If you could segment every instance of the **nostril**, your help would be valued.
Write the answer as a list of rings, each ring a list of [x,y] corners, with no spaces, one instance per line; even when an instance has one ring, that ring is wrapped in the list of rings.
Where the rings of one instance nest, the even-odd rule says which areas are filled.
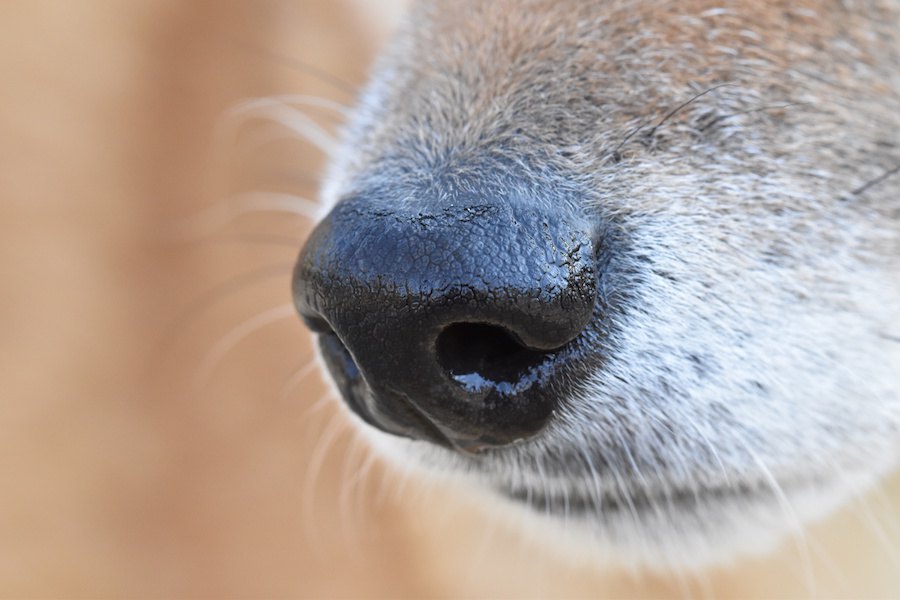
[[[319,338],[320,353],[348,406],[368,423],[390,433],[457,447],[501,446],[536,435],[548,422],[574,377],[597,300],[596,262],[591,224],[582,215],[535,198],[510,180],[509,190],[491,187],[430,198],[430,188],[415,202],[397,202],[394,190],[384,197],[365,194],[342,199],[313,231],[298,258],[294,272],[293,293],[298,312]],[[482,197],[486,190],[500,194],[495,200]]]
[[[475,323],[456,323],[445,328],[437,338],[436,347],[438,361],[452,379],[474,391],[488,387],[504,391],[512,391],[527,380],[533,379],[536,368],[544,362],[549,353],[528,348],[518,341],[513,333],[499,326]]]

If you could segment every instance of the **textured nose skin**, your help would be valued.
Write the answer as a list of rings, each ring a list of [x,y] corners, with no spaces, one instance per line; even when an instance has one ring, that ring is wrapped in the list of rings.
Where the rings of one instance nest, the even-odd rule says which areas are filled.
[[[320,342],[327,363],[350,406],[370,423],[387,431],[461,448],[501,445],[531,436],[544,426],[556,404],[546,388],[564,348],[590,323],[596,298],[596,279],[592,244],[586,226],[575,216],[569,219],[523,203],[486,203],[473,198],[436,207],[380,207],[359,197],[341,201],[312,233],[297,262],[294,279],[294,298],[301,316],[322,335]]]

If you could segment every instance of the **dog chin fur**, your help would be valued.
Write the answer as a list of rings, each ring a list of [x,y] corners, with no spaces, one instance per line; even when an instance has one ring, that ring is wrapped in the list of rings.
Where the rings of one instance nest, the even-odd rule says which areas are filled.
[[[900,345],[878,335],[891,321],[876,318],[897,310],[882,299],[899,298],[894,281],[874,282],[869,272],[845,272],[834,296],[818,294],[798,304],[796,288],[747,275],[733,278],[721,274],[733,257],[704,248],[695,222],[673,218],[665,225],[645,223],[638,244],[656,257],[656,268],[669,277],[645,273],[636,310],[622,317],[626,322],[605,342],[608,360],[572,397],[564,399],[548,427],[533,439],[473,456],[460,455],[428,444],[394,437],[360,425],[375,447],[394,463],[474,489],[491,512],[578,562],[658,570],[693,570],[764,552],[803,533],[803,526],[826,516],[896,467],[900,405],[893,385],[900,370]],[[688,284],[673,285],[679,263],[697,266]],[[749,302],[755,288],[768,285],[765,296]],[[734,335],[734,323],[752,324],[742,336]],[[853,310],[834,310],[838,298]],[[504,493],[515,492],[521,500],[509,500]],[[589,508],[572,510],[577,499]],[[880,348],[875,359],[864,349]],[[799,243],[795,252],[809,252]]]
[[[348,418],[358,422],[360,432],[374,450],[407,476],[413,476],[427,483],[465,490],[464,499],[477,506],[489,521],[501,524],[520,535],[524,543],[551,550],[572,565],[605,569],[624,569],[632,572],[687,573],[734,565],[742,559],[765,555],[785,544],[805,544],[805,529],[861,496],[898,466],[890,457],[868,464],[865,470],[846,471],[839,476],[827,475],[788,482],[768,479],[748,485],[735,481],[716,489],[697,482],[688,493],[655,490],[650,501],[632,503],[627,490],[614,490],[616,507],[603,506],[609,499],[595,480],[552,478],[519,467],[510,477],[510,463],[534,463],[526,448],[509,448],[502,461],[507,476],[499,478],[469,464],[462,464],[458,455],[426,443],[399,438],[368,427],[347,410]],[[513,481],[524,490],[553,497],[537,507],[524,498],[514,500],[497,490]],[[574,508],[574,498],[589,498],[587,510]]]

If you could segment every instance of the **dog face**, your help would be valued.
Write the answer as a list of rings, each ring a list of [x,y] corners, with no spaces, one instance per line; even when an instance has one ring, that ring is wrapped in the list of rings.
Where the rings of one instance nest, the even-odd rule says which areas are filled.
[[[321,353],[346,402],[386,453],[430,471],[462,475],[614,556],[655,566],[705,563],[765,546],[802,520],[822,515],[891,468],[897,456],[900,413],[900,7],[899,3],[733,2],[723,6],[696,0],[673,6],[652,0],[594,2],[453,0],[419,4],[376,70],[330,172],[323,196],[332,209],[312,235],[296,264],[293,293],[301,316],[319,333]]]

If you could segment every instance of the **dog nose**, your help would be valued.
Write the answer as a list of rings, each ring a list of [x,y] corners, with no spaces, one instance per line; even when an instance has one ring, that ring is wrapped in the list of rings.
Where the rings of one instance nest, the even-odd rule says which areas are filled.
[[[465,450],[505,445],[534,435],[544,427],[555,408],[557,393],[550,389],[557,364],[592,319],[597,291],[593,248],[588,229],[577,216],[560,218],[560,210],[509,201],[490,203],[469,198],[435,207],[385,206],[358,197],[345,199],[315,228],[302,251],[294,272],[293,292],[298,311],[309,326],[320,335],[320,350],[349,407],[367,422],[387,432]]]

